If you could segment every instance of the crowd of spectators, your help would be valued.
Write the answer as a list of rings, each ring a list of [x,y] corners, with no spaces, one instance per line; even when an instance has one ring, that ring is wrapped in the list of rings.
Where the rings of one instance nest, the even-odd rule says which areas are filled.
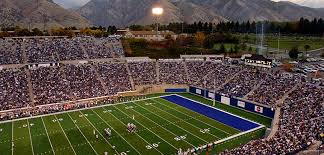
[[[21,48],[22,41],[20,40],[16,41],[12,40],[6,40],[0,39],[0,65],[5,64],[17,64],[22,63],[22,59]]]
[[[104,89],[96,75],[94,69],[91,64],[81,64],[83,65],[77,64],[78,65],[71,64],[65,65],[63,70],[67,80],[69,81],[70,87],[70,91],[74,99],[84,99],[97,97],[106,95],[106,93]]]
[[[226,82],[226,81],[230,79],[237,73],[239,73],[242,68],[237,66],[232,66],[223,64],[219,64],[212,72],[208,74],[204,80],[206,84],[206,85],[202,87],[205,88],[205,87],[210,90],[218,90],[218,88],[222,86],[222,84]],[[205,84],[202,81],[201,85]]]
[[[68,104],[59,104],[49,105],[34,107],[30,107],[22,109],[16,109],[12,111],[4,113],[0,113],[0,121],[10,120],[15,119],[21,118],[34,116],[48,114],[54,113],[67,111],[79,109],[88,108],[103,105],[111,104],[115,102],[112,98],[106,98],[104,99],[99,100],[101,101],[96,101],[80,103]]]
[[[312,85],[308,83],[304,83],[299,85],[297,89],[291,93],[282,106],[279,125],[279,128],[275,135],[269,140],[265,139],[255,140],[248,143],[238,148],[228,151],[223,152],[222,154],[233,154],[237,155],[242,154],[258,154],[262,155],[275,154],[295,154],[300,151],[305,149],[309,146],[313,144],[316,140],[323,141],[323,137],[320,135],[324,133],[324,105],[323,107],[324,99],[324,88]]]
[[[119,38],[113,37],[104,38],[84,37],[77,37],[73,38],[36,38],[20,40],[0,40],[0,56],[4,55],[0,59],[0,64],[16,64],[21,63],[22,55],[22,49],[26,54],[28,63],[48,63],[67,60],[99,59],[110,58],[119,58],[124,57],[124,51]]]
[[[79,38],[67,39],[63,38],[65,39],[55,39],[51,40],[51,44],[50,44],[56,53],[58,54],[59,60],[63,61],[66,60],[78,60],[87,59],[87,55],[84,51],[83,46],[83,39]]]
[[[154,61],[149,61],[151,60],[145,61],[146,60],[142,60],[140,61],[136,61],[128,62],[129,67],[131,76],[134,81],[135,85],[148,85],[157,84],[156,64]]]
[[[62,71],[60,70],[63,68],[55,67],[41,67],[39,68],[30,70],[31,76],[31,80],[33,88],[34,99],[36,105],[40,105],[54,103],[59,103],[59,102],[72,100],[70,96],[70,90],[71,90],[69,82],[64,76]]]
[[[259,69],[255,68],[247,68],[237,74],[234,78],[227,83],[220,89],[218,90],[220,94],[221,93],[230,96],[241,97],[241,98],[248,94],[251,90],[259,84],[262,80],[263,79],[267,78],[268,74],[267,74]]]
[[[25,39],[24,42],[25,52],[27,56],[27,62],[30,63],[45,63],[56,62],[59,60],[55,49],[53,45],[52,40],[42,39]]]
[[[270,74],[263,79],[261,85],[255,90],[250,94],[247,97],[247,99],[263,104],[268,105],[274,105],[290,90],[300,82],[300,78],[298,78],[298,76],[283,74],[284,73],[275,72],[277,73]]]
[[[20,69],[15,69],[13,70],[0,70],[0,110],[6,110],[18,108],[26,107],[30,105],[30,100],[28,92],[27,80],[26,75],[24,70]]]
[[[187,79],[186,75],[187,75],[185,70],[184,61],[175,59],[171,60],[170,59],[166,59],[164,60],[160,60],[158,61],[159,65],[159,77],[160,83],[165,84],[187,84]]]
[[[126,67],[126,63],[122,62],[113,62],[109,63],[99,63],[98,66],[98,70],[99,74],[102,79],[108,90],[108,95],[113,95],[118,93],[119,92],[129,91],[132,90],[131,82],[130,81],[130,77],[127,71]]]
[[[203,84],[205,77],[209,75],[212,71],[217,70],[221,64],[222,63],[217,63],[212,61],[208,61],[200,60],[192,59],[194,60],[186,60],[186,65],[188,69],[188,78],[189,76],[188,83],[189,83],[195,86],[202,87],[204,87]]]

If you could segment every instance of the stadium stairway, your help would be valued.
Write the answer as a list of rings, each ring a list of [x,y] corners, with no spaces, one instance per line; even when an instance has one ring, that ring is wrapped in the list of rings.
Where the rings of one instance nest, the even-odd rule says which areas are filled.
[[[297,87],[301,84],[298,84],[294,86],[294,87],[284,94],[282,98],[277,101],[276,105],[280,107],[281,106],[283,105],[285,100],[289,97],[289,93],[290,95],[295,89],[296,91]]]
[[[271,139],[276,133],[277,132],[279,128],[279,124],[280,118],[281,108],[279,107],[277,108],[276,108],[274,117],[272,121],[271,130],[270,134],[267,136],[267,140]]]
[[[216,91],[220,90],[221,88],[231,81],[238,75],[246,69],[243,69],[241,70],[232,76],[228,78],[225,82],[218,87],[217,86]]]
[[[255,92],[263,83],[262,79],[261,82],[260,82],[253,88],[252,89],[249,93],[248,93],[242,98],[248,99],[248,96],[253,94],[253,92]]]
[[[25,69],[25,74],[26,72],[27,80],[26,78],[27,82],[28,92],[32,107],[33,105],[34,107],[35,100],[34,96],[32,83],[31,76],[31,75],[28,69]]]
[[[100,83],[105,91],[106,94],[109,94],[108,88],[106,86],[103,80],[97,70],[93,65],[91,65],[91,69],[95,74],[97,78],[100,82]],[[98,68],[97,64],[96,65]]]
[[[132,89],[133,90],[135,90],[135,84],[133,79],[131,75],[131,72],[130,71],[128,62],[126,60],[125,65],[126,69],[129,76],[129,79],[131,83]]]
[[[159,74],[160,76],[159,67],[159,62],[157,60],[156,65],[156,76],[157,74],[156,79],[158,84],[160,82],[159,79],[160,81]]]
[[[276,106],[277,104],[277,108],[276,108],[274,117],[272,121],[271,130],[270,134],[267,137],[268,140],[272,138],[278,130],[279,128],[281,109],[281,105],[283,105],[285,100],[288,98],[290,93],[297,89],[297,88],[299,84],[295,85],[292,89],[285,93],[281,99],[277,101]]]
[[[185,76],[188,81],[189,79],[188,69],[185,61],[182,62],[182,63],[184,66],[184,68],[186,76]]]

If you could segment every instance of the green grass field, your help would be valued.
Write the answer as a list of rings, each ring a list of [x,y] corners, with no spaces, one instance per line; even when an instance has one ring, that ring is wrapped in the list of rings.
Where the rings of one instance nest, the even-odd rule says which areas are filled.
[[[88,155],[92,154],[103,155],[106,151],[109,155],[114,154],[126,155],[127,154],[175,154],[179,148],[185,149],[192,148],[229,137],[240,133],[240,131],[209,118],[167,101],[160,98],[149,98],[149,99],[102,107],[39,117],[0,124],[0,155],[43,155],[47,154],[64,155],[76,154],[81,155]],[[255,133],[250,133],[240,136],[230,143],[226,142],[220,144],[215,148],[229,148],[236,147],[247,142],[252,138],[260,137],[260,130]],[[134,123],[137,127],[137,133],[131,134],[126,131],[126,123]],[[110,128],[112,131],[112,137],[108,138],[104,133],[104,128]],[[190,98],[195,98],[203,103],[208,101],[189,94],[181,94]],[[99,137],[97,140],[93,132],[95,131]]]

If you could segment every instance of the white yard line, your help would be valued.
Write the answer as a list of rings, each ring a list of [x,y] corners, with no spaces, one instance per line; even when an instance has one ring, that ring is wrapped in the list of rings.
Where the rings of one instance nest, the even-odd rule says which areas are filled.
[[[107,125],[119,135],[127,144],[131,147],[139,154],[141,154],[137,149],[128,142],[125,138],[120,135],[122,134],[120,134],[113,128],[111,128],[113,127],[109,125],[106,120],[105,120],[98,114],[92,109],[91,109],[100,119],[106,123],[106,125]]]
[[[91,125],[99,134],[109,145],[113,150],[115,150],[116,153],[119,154],[117,150],[113,149],[113,147],[108,141],[101,133],[93,124],[87,117],[83,117],[85,118],[86,118],[86,119]],[[79,113],[82,113],[80,114],[84,115],[84,112],[83,114],[80,110]]]
[[[194,134],[193,134],[190,132],[178,126],[172,122],[160,116],[155,114],[154,112],[153,114],[163,119],[164,120],[165,120],[170,123],[176,126],[186,132],[201,140],[206,143],[209,143],[207,141],[199,137]],[[137,105],[148,111],[151,111],[149,110],[148,110],[144,107],[138,104],[135,105]]]
[[[69,114],[68,112],[67,114],[73,123],[75,125],[82,135],[86,140],[90,146],[96,154],[97,155],[98,155],[97,151],[95,150],[89,141],[86,137],[78,126],[74,121],[73,119]]]
[[[55,155],[55,152],[50,138],[45,124],[42,116],[41,118],[42,122],[45,129],[46,133],[47,136],[52,149],[53,154]]]
[[[72,145],[65,132],[63,128],[58,120],[58,119],[56,115],[54,115],[57,121],[55,122],[58,122],[59,125],[64,134],[70,145],[72,149],[75,154],[76,155],[77,155]]]
[[[169,114],[178,119],[182,120],[184,119],[177,117],[179,116],[176,116],[171,113],[159,108],[160,107],[154,106],[152,103],[152,107],[153,106],[161,111],[162,111]],[[202,129],[197,126],[193,124],[186,121],[183,121],[188,124],[189,124],[189,125],[194,127],[200,130]],[[221,139],[223,139],[215,135],[208,132],[206,133],[216,138]],[[183,115],[187,115],[186,116],[198,121],[197,119],[191,116],[185,114]],[[224,133],[226,132],[221,131],[223,130],[215,129]],[[155,102],[159,102],[154,100],[153,100]],[[145,101],[144,101],[144,102],[148,103]],[[208,126],[210,127],[209,124]],[[181,113],[180,111],[179,113]]]
[[[165,142],[171,146],[175,149],[178,150],[178,148],[177,148],[171,144],[167,141],[162,138],[158,135],[153,132],[148,128],[138,121],[135,120],[136,122],[140,124],[140,125],[144,127],[149,131],[158,137]],[[130,118],[132,118],[124,112],[118,108],[117,107],[117,105],[115,108],[122,112],[124,114]]]
[[[30,142],[33,155],[35,154],[34,151],[33,146],[31,133],[30,128],[29,120],[27,118],[27,122],[29,134]]]
[[[132,109],[133,111],[146,118],[153,122],[155,124],[167,131],[173,135],[177,137],[178,135],[175,134],[169,130],[157,123],[146,116],[142,114],[141,113],[136,111],[137,110]],[[184,141],[193,147],[194,147],[194,145],[185,140]]]
[[[233,135],[225,131],[218,128],[216,128],[212,125],[210,125],[210,124],[195,118],[183,112],[182,112],[175,108],[169,106],[158,101],[154,100],[152,100],[160,104],[161,105],[162,105],[169,108],[170,109],[172,109],[182,114],[192,118],[210,127],[222,132],[227,134],[228,135]],[[176,105],[182,108],[186,108],[179,105]],[[197,114],[202,115],[196,112],[192,111],[193,112]],[[214,121],[218,122],[218,121],[211,119]],[[238,130],[234,128],[236,130],[240,132],[242,132]],[[205,117],[209,118],[206,116],[205,116]]]
[[[134,133],[138,136],[145,142],[149,145],[152,145],[148,142],[141,136],[137,133],[136,132]],[[125,124],[115,116],[112,114],[111,115],[118,120],[123,124],[126,126],[126,124]],[[159,152],[159,153],[164,155],[164,154],[154,147],[155,150]],[[106,111],[108,109],[106,109],[103,107]]]

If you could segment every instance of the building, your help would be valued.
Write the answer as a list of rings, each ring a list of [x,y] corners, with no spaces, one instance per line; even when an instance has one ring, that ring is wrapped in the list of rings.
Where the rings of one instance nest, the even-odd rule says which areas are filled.
[[[157,31],[132,31],[128,29],[124,30],[118,30],[117,34],[121,34],[123,37],[128,38],[133,38],[149,40],[165,40],[166,37],[169,36],[173,39],[176,39],[178,35],[171,31],[158,31],[158,36],[156,32]]]

